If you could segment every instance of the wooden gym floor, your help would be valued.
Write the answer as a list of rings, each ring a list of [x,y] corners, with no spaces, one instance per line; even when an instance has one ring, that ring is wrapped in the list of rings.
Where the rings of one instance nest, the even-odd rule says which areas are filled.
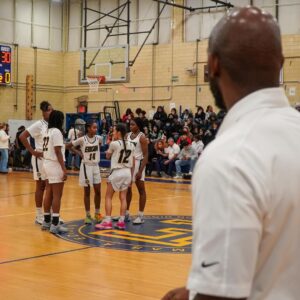
[[[1,230],[0,247],[0,298],[10,300],[21,299],[25,300],[86,299],[92,300],[119,299],[136,299],[145,300],[160,299],[169,289],[185,285],[191,259],[191,254],[154,253],[117,250],[89,246],[71,242],[42,231],[34,222],[35,213],[34,208],[34,198],[35,184],[30,173],[14,173],[0,176],[0,226]],[[149,200],[146,209],[146,215],[191,215],[191,193],[189,184],[152,182],[145,182]],[[66,222],[84,218],[83,198],[83,191],[78,185],[78,176],[69,176],[64,191],[61,214]],[[137,213],[137,192],[135,187],[132,208],[132,213]],[[102,182],[102,197],[101,212],[104,212],[105,178]],[[119,208],[119,201],[116,194],[113,202],[115,215]],[[95,212],[92,204],[91,211]]]

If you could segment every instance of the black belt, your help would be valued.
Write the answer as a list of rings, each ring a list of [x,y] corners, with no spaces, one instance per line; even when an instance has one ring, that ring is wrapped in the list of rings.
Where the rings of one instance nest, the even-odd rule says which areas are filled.
[[[35,157],[36,163],[37,177],[38,175],[39,180],[42,180],[40,171],[39,170],[38,163],[38,159],[39,158]]]

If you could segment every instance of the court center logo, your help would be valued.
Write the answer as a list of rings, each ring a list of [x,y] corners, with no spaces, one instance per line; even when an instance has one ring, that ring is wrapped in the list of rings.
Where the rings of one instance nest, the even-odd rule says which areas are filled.
[[[126,230],[123,231],[115,229],[109,230],[96,230],[94,225],[85,225],[82,219],[70,222],[69,221],[66,225],[70,231],[66,234],[59,235],[63,239],[85,245],[106,248],[121,250],[143,252],[166,253],[191,253],[192,237],[192,222],[190,216],[168,216],[155,215],[151,216],[145,216],[145,223],[141,225],[133,225],[132,222],[126,224]]]

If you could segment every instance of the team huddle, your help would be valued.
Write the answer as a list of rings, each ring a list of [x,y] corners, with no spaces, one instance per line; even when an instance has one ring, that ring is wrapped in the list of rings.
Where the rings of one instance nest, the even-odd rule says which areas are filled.
[[[36,183],[35,201],[36,205],[36,217],[35,222],[41,226],[42,230],[47,230],[54,234],[63,233],[68,231],[60,217],[60,209],[64,186],[67,176],[67,170],[65,164],[65,151],[66,149],[81,156],[81,162],[79,176],[79,185],[84,188],[85,224],[90,225],[94,223],[96,229],[105,230],[114,228],[124,230],[126,222],[130,222],[129,209],[132,197],[131,186],[134,181],[140,194],[138,216],[133,220],[133,224],[138,225],[144,223],[144,211],[146,200],[146,195],[144,182],[145,176],[145,168],[147,161],[147,143],[144,135],[140,130],[139,119],[133,120],[130,125],[131,132],[127,134],[126,125],[121,123],[114,126],[113,139],[106,153],[106,158],[111,160],[111,171],[107,181],[107,187],[105,199],[105,217],[103,218],[100,212],[101,196],[101,176],[99,166],[102,137],[97,135],[97,122],[92,120],[85,123],[85,134],[70,142],[64,144],[63,130],[64,114],[53,109],[50,103],[43,101],[40,106],[44,118],[34,123],[23,132],[20,138],[24,145],[32,155],[33,176]],[[112,199],[115,192],[119,192],[120,204],[120,216],[112,218]],[[94,188],[94,196],[95,212],[93,219],[90,208],[90,187]],[[35,150],[28,141],[30,136],[35,140]]]

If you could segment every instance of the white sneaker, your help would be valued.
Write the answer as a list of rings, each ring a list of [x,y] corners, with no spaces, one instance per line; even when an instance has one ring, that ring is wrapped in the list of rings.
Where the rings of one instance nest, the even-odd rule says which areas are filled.
[[[35,223],[39,225],[42,225],[44,220],[44,216],[42,215],[37,215],[35,219]]]
[[[133,221],[133,225],[139,225],[144,223],[144,217],[142,216],[137,216],[137,218]]]
[[[49,231],[51,226],[51,222],[47,223],[48,222],[43,221],[41,226],[41,230],[44,231]]]
[[[49,231],[54,234],[67,233],[68,231],[68,229],[67,228],[63,226],[58,224],[58,225],[51,224],[50,230]]]
[[[173,177],[175,179],[182,179],[182,175],[175,175],[177,176]]]
[[[189,171],[191,172],[187,173],[191,176],[193,175],[193,172]]]

